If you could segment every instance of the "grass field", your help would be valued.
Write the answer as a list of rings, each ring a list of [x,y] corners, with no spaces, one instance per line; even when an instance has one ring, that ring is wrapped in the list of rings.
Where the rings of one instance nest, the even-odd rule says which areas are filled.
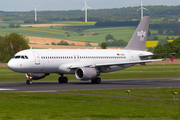
[[[173,65],[153,65],[141,66],[139,65],[135,66],[119,71],[111,73],[104,73],[100,76],[102,80],[117,79],[131,79],[154,78],[180,78],[180,64],[176,65],[177,64]],[[7,68],[2,68],[1,66],[0,71],[0,82],[23,82],[27,80],[27,79],[23,73],[17,73],[12,71]],[[57,81],[59,76],[60,75],[53,74],[51,75],[46,77],[41,81]],[[66,76],[70,79],[68,80],[76,80],[75,75],[64,75]]]
[[[131,91],[130,94],[131,97],[138,97],[153,98],[170,99],[174,98],[173,97],[173,93],[176,92],[180,93],[180,88],[149,88],[145,89],[127,89]],[[126,90],[124,89],[112,89],[108,90],[85,90],[69,91],[60,91],[58,92],[74,93],[92,94],[95,95],[113,95],[126,96]]]
[[[0,113],[0,119],[5,120],[24,120],[28,119],[35,120],[55,120],[59,119],[64,120],[120,120],[162,120],[178,120],[180,119],[179,115],[180,109],[179,110],[180,105],[180,101],[166,100],[154,100],[150,99],[130,98],[125,98],[109,96],[109,97],[105,96],[87,95],[80,95],[72,94],[72,95],[57,93],[0,93],[1,98],[0,103],[1,107],[0,108],[1,112]],[[156,95],[154,96],[160,96],[160,98],[164,98],[164,90],[172,95],[172,91],[176,90],[180,91],[179,88],[162,88],[158,89],[131,89],[133,96],[138,96],[138,94],[143,94],[145,95],[151,93]],[[119,90],[99,90],[98,93],[99,95],[103,94],[105,95],[114,94],[119,95],[123,94],[125,97],[125,89],[121,89]],[[95,94],[95,91],[76,91],[82,93],[91,93]]]
[[[0,35],[4,35],[9,34],[12,32],[17,32],[24,35],[25,36],[34,36],[41,37],[54,38],[70,40],[77,41],[85,42],[87,41],[96,43],[100,43],[105,41],[105,36],[108,34],[112,34],[117,40],[122,39],[126,40],[124,41],[129,41],[131,38],[136,28],[137,27],[98,27],[94,26],[95,22],[90,22],[86,23],[82,22],[72,22],[66,21],[54,22],[51,24],[64,24],[64,26],[54,26],[53,28],[47,27],[24,27],[12,29],[8,27],[10,23],[18,23],[22,25],[28,25],[20,21],[14,22],[16,21],[11,21],[7,22],[5,21],[4,23],[0,23],[0,32],[1,34]],[[177,28],[179,29],[180,24],[161,24],[161,28],[163,28],[164,32],[168,29],[171,28]],[[157,34],[159,29],[159,27],[154,27],[150,25],[150,29],[152,34],[155,33]],[[83,29],[84,36],[79,36],[79,33],[78,35],[76,29]],[[157,35],[159,39],[163,39],[167,37],[166,35]],[[148,36],[148,40],[152,40],[156,35],[154,36]],[[65,32],[67,32],[70,34],[70,38],[65,35]],[[180,36],[169,36],[171,38],[173,37],[176,38]],[[33,25],[35,24],[29,24],[29,26]],[[95,33],[96,33],[96,35],[92,35]],[[7,27],[5,28],[1,28],[2,27]]]

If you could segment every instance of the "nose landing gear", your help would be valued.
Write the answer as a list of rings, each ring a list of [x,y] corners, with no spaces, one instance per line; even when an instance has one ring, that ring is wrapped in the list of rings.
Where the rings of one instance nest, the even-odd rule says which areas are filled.
[[[27,79],[26,84],[32,84],[33,83],[32,80],[28,80]]]

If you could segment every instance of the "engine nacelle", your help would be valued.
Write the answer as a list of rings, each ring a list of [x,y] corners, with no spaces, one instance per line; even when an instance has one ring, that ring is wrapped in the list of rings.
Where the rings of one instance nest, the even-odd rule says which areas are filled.
[[[82,80],[89,80],[93,79],[97,77],[97,70],[94,68],[90,68],[85,67],[81,68],[77,68],[75,72],[75,75],[77,79]]]
[[[43,78],[47,76],[48,75],[50,74],[40,73],[27,73],[25,74],[28,79],[30,78],[32,80],[38,80]]]

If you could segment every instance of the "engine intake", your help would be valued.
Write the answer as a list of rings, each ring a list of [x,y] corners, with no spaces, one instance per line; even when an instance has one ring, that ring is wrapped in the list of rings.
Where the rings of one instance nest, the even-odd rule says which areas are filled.
[[[97,77],[97,72],[95,68],[90,68],[85,67],[81,68],[77,68],[75,72],[75,75],[77,79],[82,80],[89,80],[93,79]]]
[[[27,73],[25,74],[28,79],[30,78],[32,80],[38,80],[43,78],[47,76],[48,75],[50,74],[40,73]]]

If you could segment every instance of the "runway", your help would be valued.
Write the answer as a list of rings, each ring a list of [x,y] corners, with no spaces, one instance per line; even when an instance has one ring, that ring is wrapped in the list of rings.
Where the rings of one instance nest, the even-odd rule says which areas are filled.
[[[139,79],[121,80],[102,80],[102,83],[100,84],[91,84],[90,80],[86,82],[82,81],[69,81],[68,84],[60,84],[57,82],[49,82],[33,81],[33,83],[32,85],[28,85],[24,82],[5,83],[0,83],[0,92],[49,92],[65,90],[90,90],[109,89],[121,89],[140,88],[155,88],[174,87],[179,87],[180,85],[180,78],[176,78],[172,79]]]

